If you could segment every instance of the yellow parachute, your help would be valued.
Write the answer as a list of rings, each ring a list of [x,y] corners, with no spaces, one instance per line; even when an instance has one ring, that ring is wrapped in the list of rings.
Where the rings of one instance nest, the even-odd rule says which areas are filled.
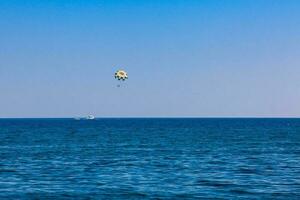
[[[129,78],[128,77],[128,76],[126,71],[122,70],[118,70],[115,74],[115,79],[116,79],[124,81]]]

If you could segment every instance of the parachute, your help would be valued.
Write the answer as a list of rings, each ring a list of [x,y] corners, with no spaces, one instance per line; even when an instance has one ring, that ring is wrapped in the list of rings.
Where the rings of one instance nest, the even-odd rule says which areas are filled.
[[[118,70],[115,74],[115,78],[119,80],[126,81],[124,80],[128,79],[128,77],[127,73],[123,70]]]
[[[128,76],[126,71],[122,70],[118,70],[115,74],[115,79],[117,79],[119,81],[124,81],[129,78],[128,77]],[[117,86],[120,87],[120,85]]]

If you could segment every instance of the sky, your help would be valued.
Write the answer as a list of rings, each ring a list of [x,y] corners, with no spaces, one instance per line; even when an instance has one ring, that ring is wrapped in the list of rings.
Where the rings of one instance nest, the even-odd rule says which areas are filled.
[[[296,0],[143,0],[62,0],[42,1],[0,0],[0,118],[47,117],[70,117],[85,116],[91,114],[98,117],[300,117],[300,1]],[[127,70],[129,79],[117,88],[117,82],[114,78],[114,72],[119,69]]]

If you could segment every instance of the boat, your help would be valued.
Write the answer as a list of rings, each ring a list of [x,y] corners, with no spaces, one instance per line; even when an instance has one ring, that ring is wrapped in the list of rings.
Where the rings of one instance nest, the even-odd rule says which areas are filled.
[[[86,117],[86,120],[94,120],[96,118],[92,115],[90,115]]]

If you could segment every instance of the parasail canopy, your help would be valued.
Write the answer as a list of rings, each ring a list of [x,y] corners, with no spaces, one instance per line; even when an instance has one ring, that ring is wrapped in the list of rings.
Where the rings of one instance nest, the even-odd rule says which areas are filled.
[[[129,78],[128,77],[128,76],[126,71],[122,70],[118,70],[115,74],[115,79],[116,79],[124,81]]]

